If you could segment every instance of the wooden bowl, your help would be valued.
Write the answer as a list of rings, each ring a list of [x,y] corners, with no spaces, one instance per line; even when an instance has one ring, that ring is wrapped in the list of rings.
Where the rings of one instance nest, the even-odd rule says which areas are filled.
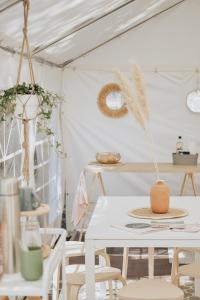
[[[114,164],[119,162],[121,158],[121,157],[120,153],[105,152],[101,152],[96,154],[96,160],[98,163],[105,164]]]

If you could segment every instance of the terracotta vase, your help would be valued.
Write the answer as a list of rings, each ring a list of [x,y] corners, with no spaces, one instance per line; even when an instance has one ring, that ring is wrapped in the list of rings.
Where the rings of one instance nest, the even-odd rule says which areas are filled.
[[[152,187],[150,191],[151,208],[153,213],[167,213],[169,210],[169,202],[170,190],[163,180],[157,180],[157,181]]]

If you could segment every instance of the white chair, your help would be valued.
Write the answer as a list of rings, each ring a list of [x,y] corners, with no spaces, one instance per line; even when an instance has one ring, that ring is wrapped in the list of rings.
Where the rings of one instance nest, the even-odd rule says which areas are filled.
[[[143,279],[141,280],[136,281],[138,282],[133,282],[131,283],[119,290],[118,295],[118,299],[121,300],[183,300],[184,296],[183,291],[174,285],[164,280],[158,279]]]
[[[179,266],[179,254],[182,252],[192,252],[190,253],[200,252],[200,248],[175,248],[174,250],[174,254],[172,264],[171,279],[174,284],[179,285],[179,280],[181,276],[188,276],[196,278],[196,277],[200,277],[200,264],[194,263],[186,264],[188,265]]]
[[[78,300],[78,297],[80,289],[85,283],[85,265],[68,265],[70,266],[66,266],[66,274],[67,294],[67,300]],[[102,282],[106,281],[119,280],[125,286],[126,282],[121,275],[121,270],[116,268],[108,267],[95,266],[95,282]],[[113,299],[113,294],[114,293],[110,292],[110,299]]]

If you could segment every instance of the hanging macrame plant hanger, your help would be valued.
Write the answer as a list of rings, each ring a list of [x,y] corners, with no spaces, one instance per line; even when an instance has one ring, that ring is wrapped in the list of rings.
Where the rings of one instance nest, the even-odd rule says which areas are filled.
[[[29,165],[29,121],[37,118],[39,111],[38,106],[39,108],[40,98],[34,90],[35,86],[35,80],[32,62],[32,56],[29,44],[28,31],[28,24],[29,6],[30,8],[29,0],[23,0],[24,15],[23,38],[20,54],[19,65],[18,65],[16,86],[15,87],[14,92],[16,96],[16,105],[15,114],[16,118],[21,119],[23,126],[23,132],[24,140],[22,145],[24,152],[23,164],[22,171],[23,178],[26,185],[29,185],[30,178]],[[31,87],[30,94],[26,95],[18,95],[16,91],[17,87],[20,83],[23,60],[25,56],[27,56],[29,73],[30,79],[30,85]]]

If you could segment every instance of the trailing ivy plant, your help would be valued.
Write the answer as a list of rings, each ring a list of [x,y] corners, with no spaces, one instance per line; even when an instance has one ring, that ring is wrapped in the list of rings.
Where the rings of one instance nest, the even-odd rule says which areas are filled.
[[[36,119],[38,132],[42,133],[49,137],[55,136],[55,131],[54,133],[49,125],[52,115],[54,109],[62,102],[62,98],[57,95],[46,90],[37,84],[29,84],[24,82],[24,83],[10,88],[5,90],[0,90],[0,123],[4,121],[14,119],[15,115],[14,115],[16,104],[17,99],[16,95],[39,95],[38,108],[38,115]],[[57,139],[55,142],[56,148],[58,152],[62,153],[62,145]]]

